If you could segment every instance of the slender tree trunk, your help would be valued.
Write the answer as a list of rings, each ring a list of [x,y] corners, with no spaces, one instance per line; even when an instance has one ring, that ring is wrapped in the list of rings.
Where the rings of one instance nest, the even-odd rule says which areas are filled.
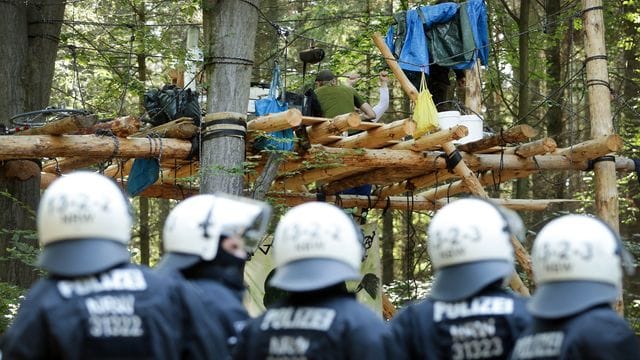
[[[414,269],[415,261],[415,237],[413,233],[413,223],[412,225],[413,217],[413,213],[410,211],[403,211],[403,224],[405,236],[405,242],[403,250],[403,257],[402,261],[403,277],[404,280],[415,280],[415,267]]]
[[[171,204],[170,200],[166,199],[156,199],[158,206],[159,213],[158,214],[158,221],[156,224],[157,228],[156,229],[156,233],[160,234],[160,238],[162,238],[162,235],[164,224],[171,210]],[[158,242],[160,256],[162,256],[164,252],[162,241]]]
[[[382,283],[387,284],[394,280],[394,243],[395,241],[393,231],[393,211],[388,210],[383,213],[382,243]]]
[[[145,197],[139,197],[139,221],[140,219],[139,228],[139,237],[140,241],[139,245],[140,255],[141,264],[149,266],[150,262],[150,235],[149,212],[149,199]]]
[[[45,108],[48,105],[61,24],[58,20],[63,18],[65,3],[57,0],[42,0],[40,1],[10,1],[0,2],[0,13],[4,19],[0,22],[0,31],[3,35],[0,39],[0,82],[5,90],[0,98],[0,124],[9,125],[9,118],[17,113]],[[0,163],[0,208],[4,209],[4,216],[0,217],[0,259],[0,281],[5,281],[27,288],[38,276],[31,265],[17,259],[7,251],[17,243],[37,247],[36,240],[16,231],[35,230],[34,212],[39,202],[40,170],[35,162],[23,160]]]
[[[529,112],[531,99],[529,85],[530,87],[529,74],[530,70],[529,61],[529,40],[530,12],[531,5],[529,0],[520,0],[520,13],[518,25],[519,33],[519,48],[518,79],[519,83],[518,100],[518,119],[519,123],[524,124],[528,123]],[[528,198],[529,184],[529,178],[522,178],[515,181],[516,187],[515,198]]]
[[[245,116],[247,110],[257,23],[259,0],[204,0],[203,5],[203,18],[204,24],[206,73],[208,78],[207,113],[230,112]],[[241,194],[243,190],[243,164],[245,157],[245,139],[237,134],[230,136],[223,132],[208,135],[205,129],[201,151],[201,193],[209,193],[220,191],[233,194]]]

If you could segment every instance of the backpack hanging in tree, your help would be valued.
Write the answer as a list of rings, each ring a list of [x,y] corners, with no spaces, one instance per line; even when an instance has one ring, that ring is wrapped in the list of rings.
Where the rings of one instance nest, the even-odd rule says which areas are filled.
[[[201,119],[201,112],[198,92],[188,89],[184,89],[171,85],[166,85],[161,89],[151,89],[144,93],[144,107],[148,114],[149,118],[148,122],[155,126],[157,126],[181,117],[188,117],[192,118],[195,124],[199,126]]]
[[[416,130],[413,136],[416,139],[430,131],[438,128],[437,111],[436,107],[433,101],[432,96],[426,85],[425,75],[423,71],[421,79],[420,92],[416,101],[412,118],[416,123]]]
[[[285,111],[289,108],[286,102],[280,102],[277,98],[277,91],[280,80],[280,69],[278,64],[276,63],[273,70],[271,84],[269,93],[267,97],[262,99],[256,100],[255,105],[255,112],[257,116],[261,116]],[[293,150],[293,129],[286,129],[280,131],[272,132],[258,138],[254,144],[254,148],[258,150],[278,150],[289,151]]]

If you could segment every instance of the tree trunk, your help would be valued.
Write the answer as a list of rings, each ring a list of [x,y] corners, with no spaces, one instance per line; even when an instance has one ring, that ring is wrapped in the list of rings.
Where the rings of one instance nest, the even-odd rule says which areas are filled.
[[[415,234],[413,226],[413,212],[409,210],[407,211],[403,211],[403,217],[405,236],[405,242],[403,250],[402,268],[403,272],[403,280],[407,281],[415,279],[415,249],[416,245],[415,240]]]
[[[247,110],[256,31],[258,20],[258,0],[204,0],[203,5],[203,14],[205,41],[205,59],[208,82],[207,97],[207,113],[229,112],[245,114]],[[223,135],[218,137],[204,138],[201,151],[201,193],[220,191],[233,194],[241,194],[243,190],[243,164],[245,157],[245,137]]]
[[[382,284],[388,284],[394,280],[394,256],[393,252],[395,239],[393,233],[393,211],[389,210],[383,212],[382,242]]]
[[[589,116],[591,127],[591,137],[596,138],[611,134],[614,132],[610,103],[611,95],[609,85],[609,78],[606,54],[602,0],[582,0],[583,9],[591,9],[583,14],[584,20],[584,30],[586,65],[586,81],[588,94]],[[599,161],[594,165],[595,181],[595,202],[597,215],[619,233],[619,210],[615,163],[608,161]],[[615,309],[621,314],[625,313],[621,293]]]
[[[529,39],[530,9],[531,7],[530,0],[520,0],[520,13],[518,25],[519,33],[519,47],[518,78],[519,84],[518,107],[518,122],[521,124],[527,124],[528,122],[530,103],[529,73],[530,69],[529,62]],[[515,198],[529,198],[528,192],[530,187],[528,178],[518,179],[515,183]]]
[[[149,199],[145,197],[139,197],[139,241],[140,258],[141,264],[149,266],[150,262],[150,234],[149,211]]]
[[[0,39],[0,80],[5,91],[0,98],[0,124],[9,125],[9,118],[17,113],[45,108],[48,104],[61,25],[61,21],[55,21],[63,18],[65,3],[57,0],[42,0],[25,2],[15,1],[0,2],[0,14],[3,14],[3,20],[0,24],[0,32],[4,34]],[[12,239],[23,245],[37,247],[36,240],[14,231],[35,230],[34,212],[37,208],[39,200],[40,171],[34,163],[23,160],[6,162],[0,170],[0,192],[5,195],[0,197],[0,209],[11,209],[0,220],[0,229],[7,230],[0,233],[0,257],[6,258],[8,248],[14,247]],[[6,259],[0,262],[0,281],[6,281],[27,288],[37,277],[33,267],[10,255]]]

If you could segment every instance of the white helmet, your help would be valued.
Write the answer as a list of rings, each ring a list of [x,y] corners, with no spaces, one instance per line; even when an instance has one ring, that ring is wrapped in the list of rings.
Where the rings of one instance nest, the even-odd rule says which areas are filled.
[[[39,261],[40,266],[55,275],[68,276],[82,276],[100,272],[120,263],[128,262],[130,257],[127,247],[129,242],[132,223],[132,216],[129,202],[120,189],[111,179],[99,174],[88,172],[76,172],[60,178],[53,182],[41,197],[37,215],[37,226],[40,244],[43,248]]]
[[[558,318],[575,314],[595,305],[614,302],[622,289],[622,255],[624,250],[617,234],[604,222],[594,217],[583,215],[566,215],[549,222],[539,233],[534,243],[532,251],[532,266],[537,288],[528,305],[533,315],[545,318]]]
[[[273,244],[273,255],[276,271],[270,282],[272,286],[288,291],[301,292],[316,290],[340,283],[346,280],[359,279],[360,275],[359,271],[363,254],[363,246],[359,239],[360,230],[356,226],[352,219],[338,207],[322,202],[309,202],[290,209],[281,219],[276,229]]]
[[[485,200],[474,198],[468,198],[455,201],[445,206],[434,215],[428,227],[428,248],[432,264],[436,271],[431,293],[432,299],[444,301],[458,301],[473,295],[492,283],[510,276],[514,270],[514,256],[510,238],[512,234],[510,222],[503,212],[501,208]],[[511,213],[510,218],[515,218]]]
[[[218,193],[216,194],[205,194],[193,196],[179,203],[171,212],[165,222],[163,233],[163,242],[165,255],[157,268],[183,269],[191,266],[202,260],[210,261],[216,258],[221,236],[229,236],[238,235],[244,237],[246,250],[251,253],[255,250],[267,228],[272,208],[264,202]]]

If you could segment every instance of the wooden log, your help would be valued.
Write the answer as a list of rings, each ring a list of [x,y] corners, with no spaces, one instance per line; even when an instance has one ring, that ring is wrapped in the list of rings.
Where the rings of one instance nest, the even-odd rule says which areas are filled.
[[[383,188],[379,195],[380,197],[384,198],[402,193],[408,190],[416,191],[439,183],[443,183],[457,176],[456,175],[446,170],[437,170],[427,174],[411,178],[394,185]]]
[[[73,134],[80,135],[84,135],[95,134],[101,131],[104,132],[110,132],[118,137],[127,137],[139,131],[141,126],[140,120],[134,116],[122,116],[109,121],[103,122],[99,122],[89,128],[81,129]]]
[[[337,204],[345,208],[355,207],[376,209],[407,210],[423,211],[426,210],[435,210],[447,204],[446,200],[431,200],[420,196],[416,196],[410,200],[405,196],[393,196],[388,198],[384,198],[373,195],[369,196],[355,195],[327,195],[325,202]],[[488,198],[488,200],[498,205],[506,207],[513,210],[544,211],[548,209],[550,205],[561,203],[569,203],[580,202],[579,200],[567,199],[510,199]],[[317,194],[303,193],[292,193],[270,192],[269,196],[281,201],[285,206],[296,206],[317,199]],[[456,200],[453,197],[451,201]]]
[[[297,109],[289,109],[289,110],[282,112],[259,117],[248,122],[247,127],[248,130],[257,131],[271,132],[285,130],[299,126],[302,122],[302,113]]]
[[[45,172],[54,174],[61,173],[66,173],[75,170],[88,167],[97,163],[99,160],[94,158],[78,157],[69,157],[56,160],[52,160],[45,163],[41,169]],[[107,158],[104,158],[105,161]]]
[[[402,88],[409,97],[414,100],[417,98],[418,92],[411,82],[407,78],[403,71],[399,66],[397,61],[386,44],[385,45],[384,39],[381,34],[375,33],[373,36],[374,43],[380,51],[398,81],[399,81]]]
[[[591,137],[595,139],[613,134],[614,130],[611,109],[612,90],[610,85],[607,61],[607,49],[605,43],[605,28],[603,10],[603,0],[582,0],[584,39],[584,49],[586,73],[586,85],[588,96],[588,112],[591,128]],[[601,161],[594,164],[595,184],[595,206],[597,215],[605,222],[611,226],[614,231],[619,232],[619,204],[616,173],[614,163],[607,161]],[[618,300],[614,306],[620,315],[624,315],[624,308],[622,292],[619,292]]]
[[[138,137],[157,136],[165,138],[186,139],[190,139],[197,135],[199,130],[198,126],[195,125],[192,119],[188,117],[183,117],[152,128],[146,129],[131,136],[134,137]]]
[[[329,179],[334,179],[347,176],[359,170],[348,167],[337,165],[333,165],[336,167],[319,168],[303,172],[297,175],[286,178],[286,186],[295,188],[301,186],[319,181],[323,181]]]
[[[355,129],[360,125],[361,121],[360,115],[356,112],[339,115],[333,119],[308,127],[307,132],[309,139],[312,144],[324,144],[336,141],[331,136],[342,134],[341,133],[350,129]]]
[[[93,115],[75,115],[71,116],[68,116],[54,122],[45,124],[43,127],[32,128],[18,132],[15,134],[21,136],[38,135],[60,135],[67,134],[79,131],[78,130],[92,127],[98,120],[97,116]]]
[[[113,178],[119,178],[128,176],[130,172],[133,165],[134,159],[128,159],[124,161],[119,161],[115,164],[113,164],[105,169],[103,175]]]
[[[525,124],[517,125],[502,132],[476,141],[457,146],[460,151],[464,151],[470,153],[477,151],[482,150],[496,146],[504,146],[511,143],[520,143],[538,135],[538,131],[530,126]]]
[[[390,147],[390,149],[399,150],[406,150],[421,151],[426,150],[450,141],[456,140],[468,135],[468,130],[466,126],[462,125],[458,125],[451,128],[438,131],[437,132],[425,135],[419,138],[401,142]]]
[[[388,141],[399,139],[405,136],[414,134],[416,124],[409,119],[405,119],[392,122],[371,130],[353,135],[331,144],[332,147],[341,148],[377,148],[384,147]]]
[[[453,172],[460,177],[465,185],[470,190],[472,194],[483,198],[487,198],[488,196],[481,184],[479,182],[475,175],[469,168],[464,160],[460,160],[453,168]],[[443,144],[443,149],[448,157],[457,151],[455,147],[452,142],[448,142]]]
[[[304,116],[302,118],[302,124],[306,126],[311,126],[320,124],[326,122],[333,120],[329,118],[318,117]],[[362,130],[366,131],[375,128],[383,126],[383,123],[378,123],[367,121],[362,121],[362,118],[358,115],[361,119],[360,124],[353,128],[352,129]]]
[[[98,158],[112,158],[116,157],[133,158],[144,158],[165,156],[169,158],[185,159],[190,155],[191,147],[191,141],[172,139],[145,139],[141,138],[127,139],[112,137],[105,137],[90,135],[65,135],[59,136],[39,135],[25,136],[0,136],[0,160],[24,158],[26,153],[33,157],[73,157],[82,156]]]
[[[454,196],[460,193],[467,192],[471,192],[466,183],[461,180],[448,184],[443,184],[442,186],[419,193],[418,196],[424,197],[425,199],[432,200],[442,199],[441,198]],[[481,175],[478,179],[481,186],[495,185],[508,180],[525,177],[531,174],[531,171],[511,170],[506,170],[501,172],[500,171],[496,172],[492,171]]]
[[[623,149],[623,140],[619,135],[615,134],[602,136],[577,144],[569,148],[560,149],[555,152],[558,154],[564,156],[573,161],[581,161],[594,159],[612,152],[617,152]]]
[[[40,185],[40,189],[45,189],[49,187],[58,177],[56,174],[47,172],[41,172]]]
[[[509,148],[504,150],[504,154],[514,154],[524,158],[555,152],[557,145],[554,139],[547,137],[528,143]]]

